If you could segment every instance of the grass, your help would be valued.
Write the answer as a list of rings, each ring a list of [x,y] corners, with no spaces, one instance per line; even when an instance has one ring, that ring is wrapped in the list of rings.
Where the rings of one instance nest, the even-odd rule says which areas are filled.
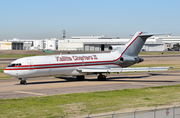
[[[0,79],[5,79],[14,78],[12,77],[7,75],[3,72],[0,72]]]
[[[89,92],[91,93],[79,93],[60,95],[49,96],[37,97],[32,97],[13,99],[1,99],[0,102],[0,117],[18,117],[54,117],[73,117],[85,114],[90,114],[101,113],[119,110],[129,108],[143,107],[152,106],[163,105],[167,104],[180,102],[180,85],[173,85],[171,86],[155,87],[136,89],[112,90],[114,91]]]
[[[138,64],[140,65],[136,64],[129,67],[168,67],[172,66],[173,67],[177,65],[178,64],[144,64],[142,65]]]
[[[164,51],[160,52],[147,52],[149,51],[145,52],[147,51],[143,52],[143,51],[139,53],[139,55],[165,55],[169,54],[167,55],[172,54],[180,54],[180,51],[168,51],[162,52]],[[164,54],[162,54],[162,53],[163,53]]]
[[[0,54],[0,58],[19,58],[33,56],[38,56],[34,54]]]
[[[13,77],[6,75],[4,72],[5,67],[9,66],[7,65],[9,64],[0,64],[0,79],[4,79],[13,78]]]
[[[4,68],[0,68],[0,73],[3,73],[4,72]]]
[[[0,58],[19,58],[33,56],[38,56],[34,54],[0,54]]]

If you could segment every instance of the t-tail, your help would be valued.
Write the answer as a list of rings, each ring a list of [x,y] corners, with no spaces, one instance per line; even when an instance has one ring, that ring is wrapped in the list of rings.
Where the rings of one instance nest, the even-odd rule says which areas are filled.
[[[120,56],[116,61],[120,60],[120,62],[122,66],[123,67],[127,67],[136,63],[138,63],[144,61],[143,59],[138,57],[138,55],[143,46],[146,41],[148,37],[150,37],[154,35],[164,35],[169,33],[152,33],[140,32],[136,32],[134,36],[128,41],[128,43],[122,46],[123,45],[118,45],[110,46],[109,49],[113,51],[111,52],[119,53],[120,55]]]
[[[132,39],[128,40],[130,41],[125,45],[125,50],[121,53],[123,54],[131,56],[138,56],[139,53],[147,39],[148,38],[154,35],[166,35],[170,33],[154,33],[140,32],[136,32]]]

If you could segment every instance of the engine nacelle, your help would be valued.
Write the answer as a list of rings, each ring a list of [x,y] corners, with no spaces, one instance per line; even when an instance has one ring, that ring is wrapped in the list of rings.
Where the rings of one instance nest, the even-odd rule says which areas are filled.
[[[111,51],[114,50],[118,50],[123,46],[121,45],[112,45],[107,48]]]
[[[137,57],[136,59],[135,57],[135,62],[138,63],[143,62],[145,60],[142,58]]]
[[[142,58],[129,56],[124,56],[120,58],[120,63],[139,63],[144,61],[144,59]]]
[[[134,57],[128,56],[124,56],[120,58],[120,63],[134,63],[135,61]]]

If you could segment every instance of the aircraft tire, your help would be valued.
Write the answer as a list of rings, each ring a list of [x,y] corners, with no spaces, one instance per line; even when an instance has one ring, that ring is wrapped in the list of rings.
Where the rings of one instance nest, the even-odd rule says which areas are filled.
[[[106,81],[106,76],[104,75],[99,75],[98,77],[98,81]]]
[[[23,83],[25,86],[27,83],[25,79]]]
[[[26,85],[27,84],[26,80],[22,80],[21,79],[20,84],[22,84]]]
[[[84,76],[84,75],[80,76],[76,76],[77,80],[79,81],[83,81],[85,77]]]

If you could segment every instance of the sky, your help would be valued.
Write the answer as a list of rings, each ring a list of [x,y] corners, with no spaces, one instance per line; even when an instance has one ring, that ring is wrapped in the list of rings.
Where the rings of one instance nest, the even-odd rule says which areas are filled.
[[[180,36],[180,0],[0,0],[0,40],[7,39],[17,38],[24,39],[34,39],[55,38],[62,39],[62,30],[66,30],[66,35],[68,39],[72,36],[82,36],[97,35],[95,36],[105,35],[109,37],[113,37],[128,38],[137,31],[141,31],[155,33],[160,33],[167,32],[172,33],[173,36]]]

